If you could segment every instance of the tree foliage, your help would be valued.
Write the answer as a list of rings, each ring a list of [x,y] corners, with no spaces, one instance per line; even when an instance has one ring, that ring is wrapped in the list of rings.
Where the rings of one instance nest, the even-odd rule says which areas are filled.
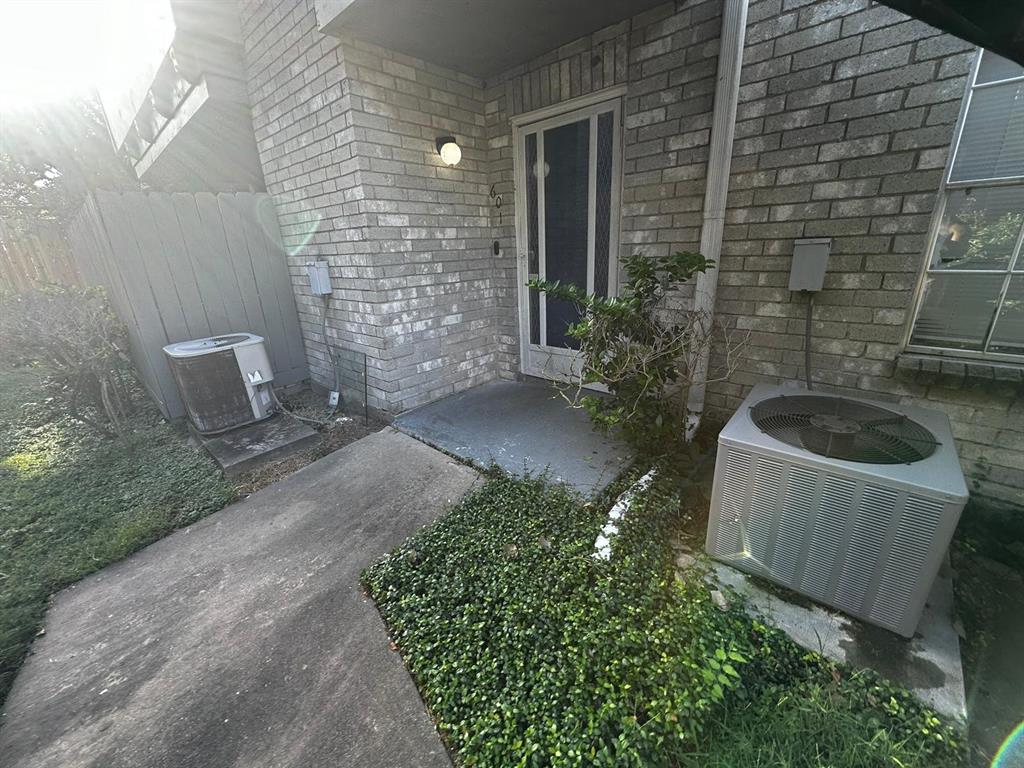
[[[0,297],[0,354],[8,363],[37,364],[47,373],[47,387],[57,403],[61,404],[69,415],[105,433],[123,433],[134,384],[133,369],[128,354],[127,329],[111,310],[102,289],[48,286],[36,290]]]
[[[63,225],[76,213],[88,191],[95,188],[116,189],[137,188],[139,183],[112,146],[101,107],[95,99],[77,99],[68,102],[0,113],[0,216],[10,228],[17,229],[21,222],[37,219],[51,220]]]

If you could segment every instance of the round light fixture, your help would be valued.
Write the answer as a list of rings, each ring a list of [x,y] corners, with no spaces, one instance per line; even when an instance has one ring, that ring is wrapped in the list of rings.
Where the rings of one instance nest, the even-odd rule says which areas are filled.
[[[446,136],[437,138],[436,143],[437,150],[443,162],[448,166],[455,166],[461,161],[462,155],[462,151],[453,136]]]

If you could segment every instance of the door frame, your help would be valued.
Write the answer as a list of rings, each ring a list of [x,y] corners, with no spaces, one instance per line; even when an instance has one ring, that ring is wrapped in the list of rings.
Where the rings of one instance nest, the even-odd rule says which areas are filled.
[[[529,335],[529,290],[526,286],[529,276],[525,158],[524,154],[525,134],[543,130],[604,112],[610,106],[613,112],[613,152],[611,178],[609,245],[608,296],[617,295],[619,279],[618,259],[620,247],[621,200],[623,148],[623,98],[626,93],[626,85],[619,85],[511,117],[515,198],[516,269],[520,350],[520,373],[554,379],[565,378],[572,369],[572,361],[576,353],[572,350],[540,345],[531,345]],[[588,175],[588,246],[587,291],[593,290],[596,183],[596,153],[591,159]],[[538,264],[541,274],[545,272],[544,232],[539,232]],[[531,355],[548,357],[545,366],[530,365]],[[539,324],[543,332],[546,317],[544,301],[540,305]],[[590,146],[596,147],[596,121],[591,121]],[[542,183],[538,183],[538,209],[543,202]],[[551,370],[551,362],[555,362],[558,370]]]

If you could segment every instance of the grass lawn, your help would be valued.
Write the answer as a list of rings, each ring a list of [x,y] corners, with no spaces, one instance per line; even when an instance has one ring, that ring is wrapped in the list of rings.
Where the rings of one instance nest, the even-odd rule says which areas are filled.
[[[680,526],[680,504],[671,482],[656,485],[632,508],[614,543],[611,562],[597,562],[590,556],[609,504],[584,504],[566,491],[534,481],[495,476],[441,519],[367,570],[363,578],[457,763],[468,766],[566,766],[771,768],[944,768],[963,764],[961,736],[910,696],[868,673],[855,673],[801,650],[781,634],[748,617],[740,607],[716,608],[699,574],[677,577],[670,542]]]
[[[0,369],[0,703],[4,700],[34,635],[39,631],[49,595],[72,582],[231,502],[236,492],[206,456],[192,449],[150,407],[134,419],[134,433],[122,440],[102,438],[84,425],[56,415],[41,392],[37,371],[5,368]]]

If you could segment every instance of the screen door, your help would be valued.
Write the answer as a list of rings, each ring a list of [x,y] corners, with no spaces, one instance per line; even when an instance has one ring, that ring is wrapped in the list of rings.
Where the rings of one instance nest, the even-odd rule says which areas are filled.
[[[567,334],[569,327],[580,320],[578,307],[525,288],[526,281],[536,278],[571,283],[601,296],[614,295],[617,285],[616,268],[619,212],[620,142],[620,104],[618,98],[520,127],[516,148],[519,197],[517,237],[520,260],[520,320],[523,345],[522,368],[524,373],[558,379],[572,375],[577,341]]]

